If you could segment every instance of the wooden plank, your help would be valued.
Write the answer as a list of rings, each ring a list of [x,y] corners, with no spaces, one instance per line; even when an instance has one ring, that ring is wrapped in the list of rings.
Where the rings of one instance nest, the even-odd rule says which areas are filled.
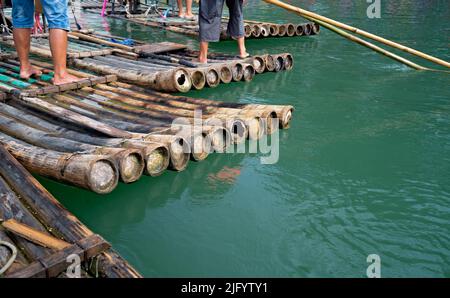
[[[34,229],[24,224],[20,223],[14,219],[10,219],[2,223],[2,225],[5,229],[30,241],[41,246],[57,250],[61,250],[71,245],[66,242],[56,238],[48,235],[40,231]]]
[[[187,49],[187,45],[180,44],[172,42],[162,42],[160,43],[156,43],[148,44],[137,46],[134,47],[134,52],[139,53],[160,53],[179,50]]]

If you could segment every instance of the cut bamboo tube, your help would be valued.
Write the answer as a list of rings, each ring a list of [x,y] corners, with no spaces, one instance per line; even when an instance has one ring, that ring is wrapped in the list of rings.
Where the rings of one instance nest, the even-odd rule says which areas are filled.
[[[441,59],[437,58],[414,49],[410,48],[398,43],[389,40],[368,32],[348,25],[320,15],[285,3],[277,0],[263,0],[266,2],[283,8],[295,12],[303,17],[307,17],[313,21],[321,21],[316,23],[318,23],[323,27],[325,23],[363,36],[387,45],[435,63],[446,67],[450,69],[450,63]],[[359,43],[357,39],[353,40]]]
[[[31,172],[59,181],[87,189],[100,194],[110,193],[117,186],[119,175],[114,162],[107,157],[98,155],[80,154],[71,154],[42,149],[13,139],[0,132],[0,143]]]
[[[137,181],[142,175],[144,168],[144,158],[140,149],[125,149],[106,147],[101,147],[83,143],[63,138],[57,135],[52,135],[48,134],[44,131],[28,126],[19,120],[10,118],[0,113],[0,131],[1,131],[13,137],[21,140],[33,145],[61,152],[68,152],[72,153],[79,152],[83,152],[91,154],[105,155],[109,156],[116,161],[119,168],[120,177],[123,182],[128,183]]]
[[[75,66],[103,74],[114,74],[119,78],[126,81],[145,86],[151,87],[157,90],[173,92],[186,92],[190,90],[192,86],[192,82],[188,72],[184,69],[180,68],[145,74],[141,72],[132,71],[130,70],[126,71],[122,68],[118,68],[106,65],[100,65],[95,60],[88,58],[83,59],[73,59],[72,61]]]

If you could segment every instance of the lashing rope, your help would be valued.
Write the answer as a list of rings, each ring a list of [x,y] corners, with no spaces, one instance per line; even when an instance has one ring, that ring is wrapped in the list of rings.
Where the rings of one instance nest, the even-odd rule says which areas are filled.
[[[14,262],[17,256],[17,248],[12,244],[8,242],[0,240],[0,246],[4,246],[10,249],[12,253],[12,254],[9,260],[0,270],[0,276],[9,269]]]

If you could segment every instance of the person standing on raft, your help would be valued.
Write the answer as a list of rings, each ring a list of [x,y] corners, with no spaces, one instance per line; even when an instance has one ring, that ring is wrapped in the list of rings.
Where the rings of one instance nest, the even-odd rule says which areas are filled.
[[[241,0],[200,0],[199,9],[199,28],[200,44],[199,63],[207,63],[207,59],[209,42],[217,42],[220,40],[221,30],[221,21],[224,2],[225,2],[229,10],[229,18],[227,30],[227,34],[237,41],[238,45],[239,55],[240,58],[250,57],[246,50],[245,43],[245,38],[243,12],[243,6],[245,1]]]
[[[54,73],[53,84],[58,85],[72,82],[79,79],[71,75],[67,71],[66,65],[67,43],[67,33],[70,29],[68,10],[68,0],[40,0],[42,4],[44,13],[48,23],[49,33],[49,40],[54,66]],[[31,30],[34,26],[34,17],[35,5],[34,0],[14,0],[12,3],[12,12],[13,34],[16,49],[20,62],[20,78],[27,79],[33,76],[39,76],[43,73],[31,65],[29,58],[31,35]]]

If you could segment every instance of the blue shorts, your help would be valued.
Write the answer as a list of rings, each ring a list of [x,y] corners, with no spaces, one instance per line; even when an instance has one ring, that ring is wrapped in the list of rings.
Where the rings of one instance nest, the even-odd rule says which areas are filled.
[[[68,12],[68,0],[41,0],[42,5],[45,17],[47,21],[49,29],[62,29],[68,31],[70,30],[70,26]],[[33,28],[34,24],[34,12],[35,8],[34,4],[34,0],[12,0],[12,22],[14,28]]]

